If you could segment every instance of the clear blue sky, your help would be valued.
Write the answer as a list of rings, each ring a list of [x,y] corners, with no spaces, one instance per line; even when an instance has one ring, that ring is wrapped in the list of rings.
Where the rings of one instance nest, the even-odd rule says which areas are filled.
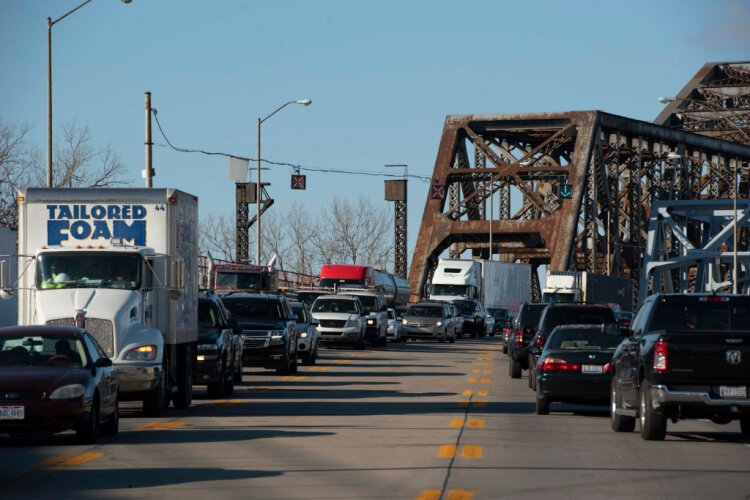
[[[73,120],[90,126],[95,145],[110,143],[128,166],[134,186],[144,186],[140,173],[144,164],[144,91],[152,91],[152,103],[171,141],[176,145],[256,157],[256,117],[265,116],[287,100],[312,98],[311,107],[289,106],[263,125],[263,158],[312,166],[386,172],[385,163],[407,163],[411,174],[431,175],[443,124],[447,114],[582,110],[597,109],[649,121],[663,108],[655,98],[676,93],[706,61],[750,60],[750,1],[493,1],[256,1],[134,0],[128,6],[117,0],[95,0],[53,27],[54,118],[56,127]],[[7,124],[27,122],[35,126],[30,137],[43,151],[46,145],[46,17],[57,18],[80,3],[76,0],[0,0],[0,120]],[[176,187],[199,196],[201,214],[234,213],[234,186],[226,177],[227,159],[154,149],[155,187]],[[335,195],[354,196],[361,193],[384,205],[382,178],[308,172],[308,191],[290,191],[290,168],[275,167],[263,175],[277,204],[272,210],[284,209],[296,198],[316,213]],[[410,263],[428,186],[411,180],[409,191],[409,243]],[[155,127],[154,141],[164,143]]]

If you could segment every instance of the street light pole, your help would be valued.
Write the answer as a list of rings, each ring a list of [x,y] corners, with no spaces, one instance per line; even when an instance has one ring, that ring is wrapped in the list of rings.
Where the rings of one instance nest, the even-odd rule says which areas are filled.
[[[736,294],[739,292],[738,281],[738,230],[737,200],[739,183],[738,180],[738,160],[735,159],[733,174],[733,218],[734,222],[733,241],[733,258],[732,293]],[[690,102],[694,102],[716,112],[727,111],[732,111],[727,108],[721,107],[717,107],[708,101],[688,98],[666,97],[659,97],[658,101],[664,104],[679,101]],[[750,135],[733,120],[728,120],[737,131],[738,131],[748,144],[750,144]]]
[[[258,117],[257,124],[257,166],[256,189],[256,265],[260,265],[261,253],[261,194],[262,190],[261,177],[261,125],[267,120],[280,111],[289,104],[300,104],[308,107],[312,102],[310,99],[303,99],[301,100],[294,100],[286,102],[264,118]]]
[[[52,128],[52,28],[54,25],[91,2],[93,0],[86,0],[54,21],[48,16],[47,47],[47,114],[47,187],[52,187],[53,183],[53,173]],[[121,0],[125,4],[129,4],[133,0]]]

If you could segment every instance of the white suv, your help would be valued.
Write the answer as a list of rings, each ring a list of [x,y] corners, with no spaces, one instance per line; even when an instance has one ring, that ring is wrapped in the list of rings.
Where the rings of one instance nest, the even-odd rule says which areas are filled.
[[[318,329],[319,342],[328,343],[340,343],[353,345],[360,349],[365,349],[365,311],[359,299],[351,295],[325,295],[317,298],[313,304],[311,311],[312,317],[319,322]]]
[[[383,294],[373,289],[368,290],[355,290],[345,291],[341,293],[358,297],[366,314],[365,319],[365,339],[374,345],[386,346],[387,342],[388,316],[387,309],[387,305]]]

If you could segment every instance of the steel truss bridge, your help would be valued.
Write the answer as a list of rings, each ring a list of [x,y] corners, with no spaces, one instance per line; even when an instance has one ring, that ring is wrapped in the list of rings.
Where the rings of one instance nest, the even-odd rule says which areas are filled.
[[[581,270],[639,279],[653,203],[659,200],[697,200],[735,197],[747,198],[750,185],[750,147],[740,144],[664,126],[597,111],[495,115],[451,115],[446,119],[409,275],[414,300],[422,297],[440,256],[446,249],[453,258],[468,250],[473,258],[497,254],[502,261],[532,263],[536,299],[539,293],[537,266],[546,265],[549,270]],[[663,237],[665,252],[680,255],[679,238]],[[743,230],[738,247],[748,249],[748,235]]]

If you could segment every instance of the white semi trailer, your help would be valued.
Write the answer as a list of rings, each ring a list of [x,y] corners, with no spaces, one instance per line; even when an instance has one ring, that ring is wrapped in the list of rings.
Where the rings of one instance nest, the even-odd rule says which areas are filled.
[[[18,320],[21,325],[43,324],[81,326],[91,332],[117,367],[121,400],[142,400],[147,416],[159,416],[171,400],[176,407],[188,407],[192,400],[192,375],[197,337],[197,306],[198,288],[197,243],[198,201],[195,196],[174,189],[116,188],[29,188],[19,191],[18,262]],[[2,273],[2,296],[10,296],[12,286]]]

